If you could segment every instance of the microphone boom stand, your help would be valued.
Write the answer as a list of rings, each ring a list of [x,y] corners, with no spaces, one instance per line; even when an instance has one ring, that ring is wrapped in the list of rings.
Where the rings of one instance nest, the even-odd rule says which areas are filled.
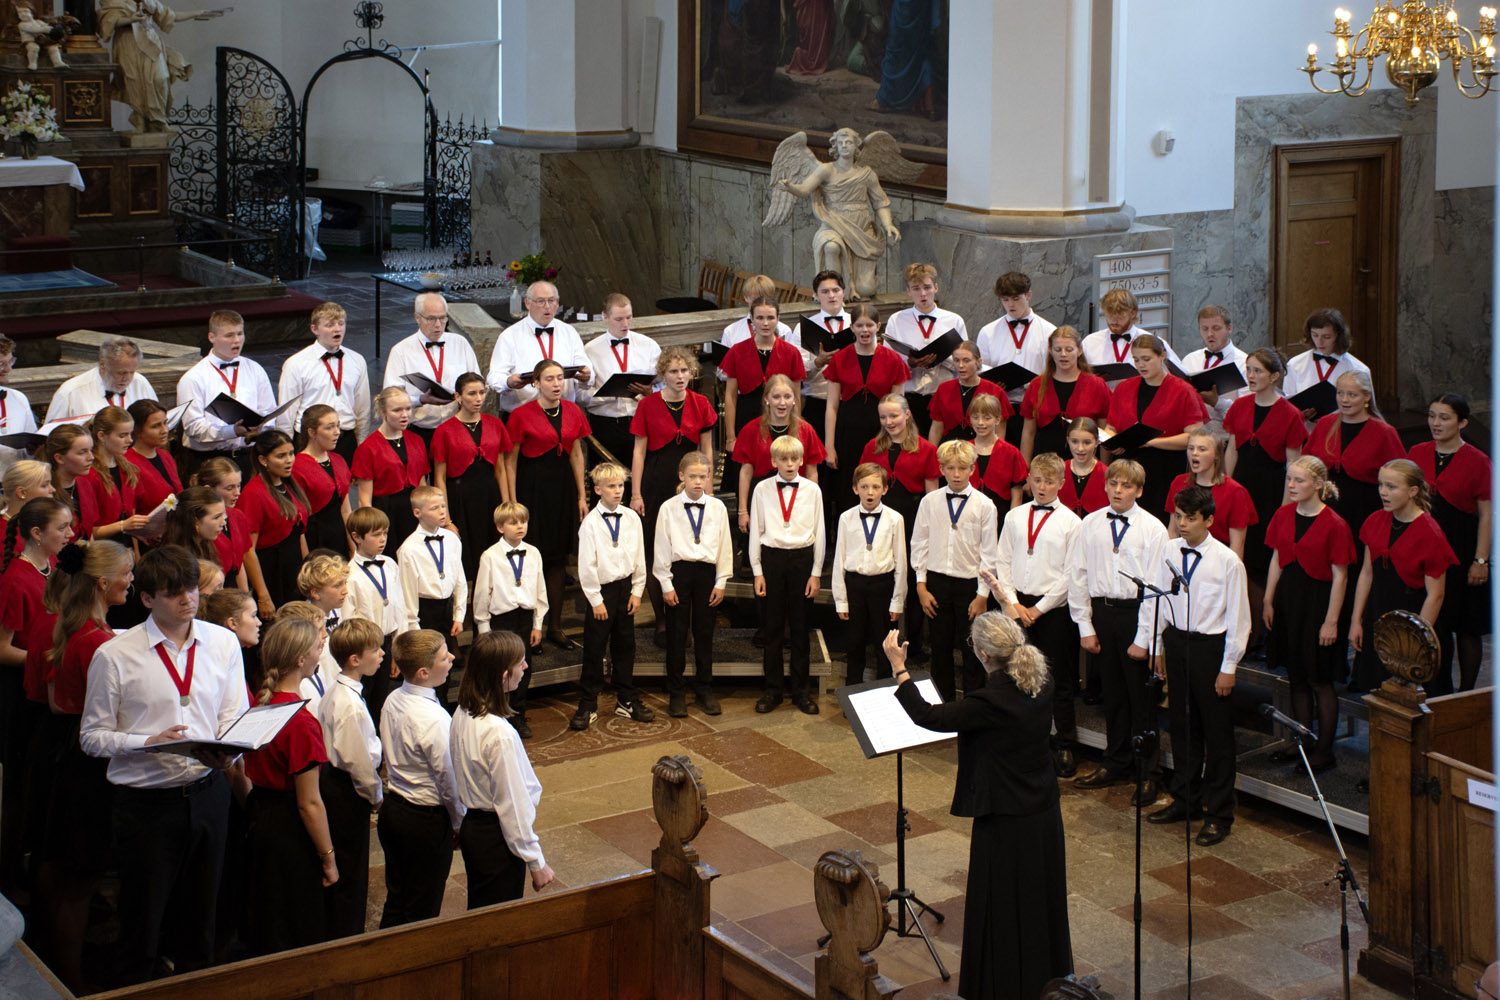
[[[1132,750],[1136,765],[1135,824],[1135,880],[1133,904],[1134,942],[1134,999],[1141,1000],[1143,904],[1141,890],[1142,856],[1142,818],[1145,805],[1140,794],[1147,779],[1146,762],[1157,744],[1158,735],[1155,729],[1146,728],[1132,736]],[[1149,586],[1146,581],[1121,573],[1137,585],[1138,600],[1154,600],[1152,633],[1147,659],[1147,678],[1145,684],[1148,698],[1154,707],[1155,676],[1154,671],[1161,598],[1167,596],[1156,588],[1149,588],[1156,592],[1147,598],[1146,591]]]
[[[1341,925],[1340,944],[1342,955],[1343,1000],[1350,1000],[1350,937],[1347,906],[1348,889],[1352,886],[1357,904],[1368,927],[1370,917],[1367,905],[1360,893],[1360,888],[1312,768],[1306,754],[1303,740],[1299,738],[1295,740],[1304,767],[1312,784],[1315,798],[1319,805],[1339,855],[1339,861],[1334,878],[1338,881],[1340,893]]]

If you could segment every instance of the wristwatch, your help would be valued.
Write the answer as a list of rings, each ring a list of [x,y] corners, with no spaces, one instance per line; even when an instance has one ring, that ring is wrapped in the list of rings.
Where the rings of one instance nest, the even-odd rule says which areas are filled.
[[[1476,564],[1482,566],[1487,566],[1489,561],[1486,557],[1477,557],[1472,561]]]

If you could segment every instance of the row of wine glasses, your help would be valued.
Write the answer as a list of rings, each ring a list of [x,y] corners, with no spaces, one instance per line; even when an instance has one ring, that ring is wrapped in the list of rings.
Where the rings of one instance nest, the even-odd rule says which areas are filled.
[[[382,254],[382,263],[388,271],[399,273],[435,271],[441,269],[452,269],[459,258],[467,259],[467,255],[461,255],[457,249],[452,247],[386,250]]]

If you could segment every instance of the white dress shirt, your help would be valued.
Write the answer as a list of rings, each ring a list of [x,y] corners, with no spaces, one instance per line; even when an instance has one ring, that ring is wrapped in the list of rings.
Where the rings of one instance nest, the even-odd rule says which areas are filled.
[[[430,531],[420,525],[399,547],[397,555],[409,629],[418,630],[419,599],[452,599],[452,620],[461,623],[466,616],[468,587],[462,562],[462,543],[456,533],[444,526]]]
[[[1067,604],[1068,577],[1066,571],[1067,558],[1078,540],[1081,520],[1070,510],[1054,499],[1050,515],[1031,502],[1009,510],[1004,518],[998,542],[996,578],[1004,601],[1015,604],[1018,593],[1039,597],[1036,607],[1042,614]],[[1034,530],[1036,534],[1034,547],[1028,545],[1028,536]]]
[[[35,417],[25,393],[13,388],[0,386],[0,435],[37,432]],[[29,458],[30,454],[22,450],[0,445],[0,475],[18,460]]]
[[[380,725],[381,740],[390,791],[415,806],[445,806],[454,830],[460,826],[465,809],[457,797],[450,748],[451,717],[441,704],[433,689],[403,681],[400,687],[390,693],[382,707]]]
[[[1180,367],[1186,375],[1195,375],[1209,369],[1210,363],[1206,356],[1209,350],[1206,347],[1184,354]],[[1233,363],[1243,378],[1246,374],[1245,361],[1248,356],[1231,341],[1225,344],[1222,360],[1212,361],[1212,367]],[[1249,392],[1248,386],[1243,386],[1226,394],[1220,394],[1217,403],[1212,409],[1215,421],[1221,424],[1229,408],[1235,400]]]
[[[585,598],[590,607],[598,607],[602,602],[601,586],[630,577],[632,595],[638,597],[643,593],[647,576],[644,549],[644,533],[640,517],[623,503],[608,512],[601,502],[589,511],[580,525],[577,563],[579,582]],[[604,515],[618,515],[617,534],[612,534]]]
[[[911,357],[921,357],[922,347],[940,338],[951,330],[956,330],[962,339],[969,339],[964,319],[956,313],[936,307],[928,315],[935,317],[930,336],[924,338],[916,307],[910,307],[894,314],[887,322],[884,332],[886,340],[893,340],[912,348]],[[931,369],[912,368],[912,377],[898,391],[932,395],[940,384],[957,377],[956,365],[951,356]]]
[[[607,417],[631,417],[636,411],[639,401],[632,397],[595,397],[594,391],[615,375],[625,371],[639,374],[641,383],[652,384],[656,381],[657,361],[662,351],[653,339],[632,331],[627,334],[628,345],[612,346],[613,335],[606,331],[589,342],[584,350],[593,379],[588,387],[580,387],[575,390],[575,402],[588,412]],[[622,353],[629,367],[622,368],[617,350]]]
[[[918,583],[925,583],[928,571],[962,579],[975,579],[977,595],[988,595],[990,588],[978,577],[981,569],[995,570],[997,558],[998,514],[995,504],[971,483],[962,491],[954,494],[945,484],[923,496],[918,509],[911,543],[910,560]],[[949,495],[968,497],[962,504],[956,525],[952,518],[952,511],[959,506],[958,502],[950,503]]]
[[[382,760],[382,746],[363,696],[361,681],[340,673],[319,706],[318,717],[323,729],[325,748],[330,765],[349,774],[356,790],[372,807],[379,807],[383,798],[383,786],[377,772]],[[383,662],[378,669],[389,669]]]
[[[823,373],[823,368],[817,365],[815,352],[799,347],[803,357],[806,376],[802,384],[802,396],[826,400],[828,391],[828,383]],[[834,319],[841,321],[840,332],[850,330],[850,317],[846,310],[834,315],[822,310],[809,318],[826,329],[831,329],[830,325]],[[798,331],[799,343],[801,326],[799,322]]]
[[[177,387],[177,405],[187,404],[182,421],[183,438],[189,449],[199,451],[233,450],[245,446],[246,440],[234,434],[234,424],[223,422],[205,410],[221,393],[231,396],[258,414],[265,415],[276,410],[277,402],[264,369],[255,361],[242,355],[229,362],[224,362],[211,352],[188,370],[179,380]]]
[[[980,351],[982,370],[1014,362],[1040,375],[1044,370],[1048,354],[1048,339],[1057,327],[1031,310],[1022,320],[1029,320],[1020,350],[1016,349],[1007,314],[1003,314],[996,320],[982,327],[975,339]],[[1024,395],[1027,385],[1006,386],[1007,397],[1018,406]]]
[[[813,548],[812,576],[821,576],[826,542],[823,527],[824,522],[822,494],[817,484],[800,475],[792,480],[784,480],[779,473],[756,484],[752,495],[748,555],[754,576],[762,576],[761,546],[782,549]],[[795,498],[791,487],[780,491],[778,483],[796,483]],[[783,503],[791,503],[790,521],[783,516]]]
[[[832,577],[832,589],[836,612],[847,613],[849,608],[845,578],[845,573],[855,573],[866,576],[894,576],[895,586],[889,609],[890,613],[900,613],[905,605],[907,586],[907,556],[903,517],[899,512],[881,503],[872,511],[866,511],[861,504],[842,512],[838,521]],[[871,521],[875,522],[873,531],[867,536],[867,527]],[[866,519],[860,515],[867,513],[878,516]]]
[[[1283,381],[1282,392],[1289,397],[1310,388],[1319,381],[1318,366],[1315,362],[1314,351],[1309,349],[1290,358]],[[1324,380],[1334,384],[1341,375],[1353,371],[1369,373],[1369,367],[1352,355],[1347,353],[1342,355],[1325,355],[1338,358],[1337,362],[1331,370],[1327,369],[1325,361],[1323,368],[1330,373]]]
[[[1164,598],[1156,624],[1159,634],[1169,626],[1200,635],[1225,635],[1225,648],[1219,671],[1232,676],[1247,647],[1250,625],[1246,570],[1230,548],[1210,535],[1194,549],[1181,538],[1170,540],[1165,547],[1163,559],[1147,580],[1168,591],[1174,582],[1166,564],[1168,559],[1185,579],[1184,564],[1192,573],[1191,581],[1177,593]],[[1150,602],[1142,602],[1139,627],[1149,633],[1153,620]]]
[[[108,404],[126,408],[140,399],[156,400],[157,396],[148,379],[139,372],[135,373],[125,392],[121,394],[106,386],[102,374],[96,368],[71,377],[60,384],[51,401],[43,422],[50,422],[68,417],[96,413]]]
[[[148,739],[176,725],[187,725],[186,738],[213,740],[249,708],[240,643],[232,631],[200,620],[192,622],[187,642],[181,650],[164,636],[153,617],[99,646],[89,666],[79,745],[91,756],[111,758],[107,775],[112,784],[141,788],[167,788],[184,786],[209,775],[210,769],[191,758],[171,753],[133,753],[146,745]],[[186,679],[188,658],[192,654],[193,669],[188,706],[181,705],[177,685],[156,651],[159,645],[173,661],[180,677]]]
[[[507,414],[537,397],[538,391],[534,383],[527,383],[516,389],[507,388],[507,380],[513,374],[529,375],[548,354],[543,348],[550,347],[550,357],[565,367],[590,365],[581,337],[572,326],[555,317],[549,325],[551,334],[538,334],[539,325],[528,315],[503,331],[495,342],[487,378],[490,388],[496,392],[499,408]],[[567,379],[562,398],[574,401],[576,380]]]
[[[545,860],[533,825],[542,790],[521,739],[515,728],[497,715],[489,714],[475,718],[461,706],[453,716],[451,724],[451,743],[457,793],[465,809],[496,812],[506,845],[514,856],[526,863],[528,871],[535,872],[545,867]]]
[[[543,576],[543,561],[538,549],[524,542],[514,548],[503,539],[482,552],[477,571],[474,588],[474,613],[477,632],[482,634],[491,630],[490,617],[522,608],[534,610],[532,629],[542,631],[549,608]],[[519,580],[515,571],[516,563],[520,566]],[[520,553],[514,560],[510,556]]]
[[[1090,365],[1095,367],[1106,364],[1132,364],[1132,357],[1128,349],[1122,359],[1117,360],[1110,331],[1107,327],[1083,337],[1083,355]],[[1166,348],[1166,358],[1181,368],[1181,361],[1164,337],[1159,337]],[[1134,325],[1128,331],[1131,342],[1142,336],[1150,335],[1150,332]]]
[[[340,427],[346,433],[354,433],[356,441],[363,441],[371,431],[371,393],[366,362],[359,353],[345,346],[339,348],[340,359],[325,360],[326,349],[315,341],[283,362],[278,389],[279,398],[286,401],[300,395],[300,401],[276,420],[276,427],[291,436],[306,410],[314,405],[322,404],[332,406],[340,418]],[[337,388],[334,382],[334,376],[341,377]]]
[[[370,559],[356,554],[350,564],[349,586],[342,614],[343,619],[362,618],[376,623],[387,637],[407,631],[406,604],[399,568],[395,561],[383,555]]]
[[[689,512],[683,505],[689,502],[685,493],[679,492],[662,503],[656,516],[653,561],[653,572],[664,592],[675,592],[671,567],[674,561],[713,563],[716,568],[714,589],[723,589],[732,571],[732,553],[729,520],[725,503],[706,491],[695,503],[702,504],[699,535],[695,538]]]
[[[479,363],[470,342],[460,334],[450,330],[434,340],[444,346],[429,348],[422,345],[430,342],[421,331],[408,336],[392,347],[386,358],[383,387],[400,386],[408,391],[414,408],[410,426],[428,430],[433,429],[458,411],[459,405],[456,399],[443,405],[423,405],[420,401],[422,391],[403,377],[408,374],[417,373],[431,378],[453,393],[457,377],[467,372],[479,372]]]
[[[306,708],[315,718],[319,717],[322,700],[335,685],[340,672],[325,641],[318,665],[314,672],[299,682],[298,694],[307,701]]]
[[[736,343],[753,338],[753,327],[748,314],[746,317],[732,322],[725,327],[720,339],[720,344],[726,348],[732,348]],[[792,327],[778,321],[776,332],[777,337],[786,341],[801,350],[800,326]],[[720,369],[716,373],[721,382],[727,378]]]
[[[1068,579],[1068,600],[1070,611],[1082,637],[1093,636],[1091,597],[1133,599],[1140,596],[1137,586],[1121,574],[1125,573],[1149,581],[1154,580],[1168,541],[1166,529],[1158,519],[1138,505],[1132,505],[1123,515],[1127,521],[1109,520],[1113,508],[1105,507],[1088,514],[1082,521],[1077,542],[1072,548],[1067,561]],[[1148,628],[1137,633],[1134,644],[1149,648]],[[1111,523],[1121,535],[1117,553]]]

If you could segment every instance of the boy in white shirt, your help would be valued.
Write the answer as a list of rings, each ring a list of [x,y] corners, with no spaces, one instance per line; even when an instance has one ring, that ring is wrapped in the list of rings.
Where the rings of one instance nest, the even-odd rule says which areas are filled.
[[[952,656],[955,645],[961,649],[964,691],[974,691],[984,686],[985,673],[967,639],[969,621],[987,609],[989,589],[980,577],[981,571],[994,571],[997,558],[998,513],[994,503],[969,481],[976,461],[972,443],[953,439],[938,447],[939,466],[947,485],[925,494],[919,505],[911,542],[910,561],[916,575],[918,599],[925,616],[931,620],[931,672],[934,683],[945,702],[954,700],[956,693]]]
[[[474,617],[477,635],[493,630],[513,632],[529,650],[540,645],[549,607],[543,577],[542,557],[539,550],[523,541],[529,528],[529,509],[514,501],[499,504],[492,515],[502,538],[481,555],[476,577],[474,593]],[[516,688],[509,694],[509,706],[513,713],[507,719],[524,739],[533,735],[526,718],[526,695],[531,673],[525,670]]]
[[[1230,364],[1239,369],[1240,378],[1245,378],[1245,363],[1247,355],[1232,342],[1232,326],[1227,309],[1217,305],[1206,305],[1198,312],[1198,328],[1204,347],[1183,355],[1181,368],[1187,376],[1196,375],[1224,364]],[[1199,390],[1200,398],[1213,410],[1213,419],[1221,424],[1233,402],[1249,390],[1245,385],[1221,396],[1215,389]]]
[[[401,545],[397,554],[406,606],[408,629],[432,629],[447,637],[451,649],[462,628],[467,609],[468,587],[463,571],[462,542],[457,534],[446,526],[448,516],[446,499],[441,490],[431,486],[414,488],[411,497],[412,508],[419,526]]]
[[[342,620],[361,618],[376,623],[384,635],[382,647],[388,667],[373,674],[363,682],[363,694],[372,718],[378,723],[385,698],[397,673],[392,652],[392,642],[397,635],[407,630],[406,604],[399,568],[394,559],[383,555],[388,540],[389,520],[384,512],[372,507],[361,507],[351,511],[346,520],[346,527],[355,546],[355,557],[351,565],[347,598],[342,613]]]
[[[1093,332],[1083,339],[1083,355],[1090,365],[1096,368],[1102,365],[1131,364],[1131,342],[1149,332],[1135,325],[1138,314],[1138,302],[1131,292],[1122,288],[1108,290],[1101,299],[1100,306],[1106,321],[1106,329]],[[1161,338],[1170,362],[1181,368],[1181,362],[1169,343]],[[1120,379],[1108,379],[1112,387]]]
[[[805,714],[816,715],[820,709],[809,688],[810,668],[808,606],[818,594],[826,541],[821,491],[815,483],[799,474],[805,454],[800,439],[784,436],[771,441],[770,452],[777,474],[757,484],[752,495],[748,557],[754,577],[755,596],[765,598],[763,669],[767,687],[755,707],[756,713],[769,713],[783,701],[784,676],[782,650],[784,632],[790,631],[790,693],[793,704]]]
[[[877,678],[891,677],[891,666],[877,637],[899,620],[906,599],[907,565],[904,520],[900,512],[881,503],[888,490],[888,472],[876,463],[863,463],[853,471],[853,490],[860,502],[856,506],[844,511],[838,520],[832,576],[834,607],[840,619],[848,622],[845,685],[862,683],[865,675],[867,639],[875,644],[875,674]]]
[[[884,333],[887,340],[894,340],[912,349],[907,360],[912,370],[912,377],[902,388],[923,438],[930,430],[929,406],[931,397],[939,385],[957,377],[957,368],[951,357],[935,365],[932,354],[921,354],[921,348],[951,331],[956,331],[961,338],[969,339],[962,316],[937,306],[936,297],[939,291],[936,268],[929,264],[913,263],[906,267],[903,275],[913,306],[892,316],[887,323]]]
[[[630,372],[641,376],[632,382],[633,389],[641,396],[651,393],[661,349],[651,338],[631,330],[633,308],[629,298],[619,293],[610,293],[604,300],[605,331],[587,343],[584,351],[593,379],[586,385],[579,385],[575,390],[575,401],[587,412],[590,426],[601,444],[622,463],[628,462],[633,454],[635,439],[630,430],[630,424],[638,406],[638,397],[595,396],[594,391],[618,373]]]
[[[653,571],[661,586],[667,627],[666,681],[669,698],[669,716],[687,716],[684,677],[687,636],[692,632],[695,657],[694,685],[696,701],[707,715],[718,715],[722,711],[712,689],[712,645],[715,608],[722,602],[725,586],[733,567],[727,507],[709,492],[712,473],[708,459],[701,451],[692,451],[680,460],[678,473],[683,489],[662,503],[656,518]]]
[[[371,431],[371,395],[366,362],[358,352],[343,348],[346,326],[346,310],[334,302],[323,302],[312,311],[310,321],[314,342],[291,356],[283,363],[279,384],[279,397],[284,400],[300,396],[300,402],[276,419],[276,426],[292,438],[302,413],[312,406],[320,403],[332,406],[339,417],[341,433],[334,451],[351,463],[355,448]]]
[[[635,647],[633,618],[644,592],[646,576],[643,527],[637,513],[622,504],[627,474],[623,467],[607,462],[596,465],[590,474],[599,503],[586,514],[579,528],[578,567],[579,584],[592,613],[585,619],[580,703],[569,728],[584,731],[597,717],[597,698],[603,686],[605,646],[609,647],[616,698],[615,714],[642,723],[653,721],[654,713],[645,703],[633,682]]]
[[[208,335],[210,352],[180,377],[177,387],[177,403],[188,405],[181,418],[184,452],[178,464],[183,481],[187,482],[203,463],[216,454],[236,461],[247,481],[253,471],[247,436],[259,429],[259,425],[248,426],[242,422],[228,424],[207,412],[207,407],[223,392],[260,415],[270,414],[278,406],[268,378],[261,365],[242,355],[245,342],[244,320],[239,313],[229,310],[219,310],[210,314]]]
[[[1039,375],[1044,371],[1048,353],[1049,339],[1056,326],[1036,314],[1031,308],[1032,286],[1029,275],[1019,272],[1006,272],[998,277],[995,284],[995,293],[1004,310],[999,318],[981,328],[975,339],[984,370],[1008,363],[1015,363]],[[1015,412],[1007,422],[1004,438],[1014,446],[1019,448],[1024,419],[1019,409],[1028,384],[1003,386]]]
[[[297,581],[299,590],[307,601],[323,615],[319,623],[329,636],[341,621],[343,607],[347,600],[350,565],[341,557],[329,554],[310,556],[299,569]],[[326,646],[316,672],[303,684],[314,683],[320,699],[333,684],[340,671],[340,665]],[[309,706],[309,711],[316,715],[316,707]]]

